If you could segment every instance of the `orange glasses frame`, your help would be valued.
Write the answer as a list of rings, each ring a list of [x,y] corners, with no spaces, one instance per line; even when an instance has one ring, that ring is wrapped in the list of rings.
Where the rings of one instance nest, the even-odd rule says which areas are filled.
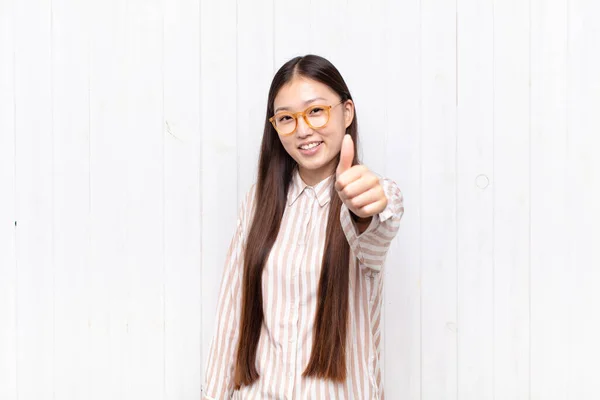
[[[269,120],[279,135],[283,136],[287,136],[291,135],[296,131],[298,123],[298,117],[302,116],[307,125],[312,129],[318,129],[322,128],[328,124],[331,115],[330,110],[340,104],[344,103],[344,99],[334,105],[313,105],[304,110],[295,113],[287,112],[281,112],[274,115]],[[307,113],[315,108],[322,108],[327,110],[327,121],[322,126],[316,127],[312,125],[309,121],[307,117]],[[278,130],[275,122],[275,118],[282,115],[288,115],[294,118],[295,124],[294,129],[289,133],[283,134]]]

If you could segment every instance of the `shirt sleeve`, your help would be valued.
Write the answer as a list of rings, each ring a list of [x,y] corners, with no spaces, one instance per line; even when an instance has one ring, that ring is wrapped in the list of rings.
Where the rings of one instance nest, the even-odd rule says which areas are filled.
[[[371,222],[366,230],[361,235],[350,215],[350,211],[345,204],[342,204],[340,215],[340,221],[344,232],[353,254],[358,258],[360,267],[372,273],[380,271],[384,263],[389,247],[399,228],[400,221],[404,213],[404,207],[403,196],[397,184],[392,180],[385,178],[380,178],[380,183],[388,200],[386,208],[380,213],[373,216]]]
[[[235,361],[237,346],[239,338],[239,325],[241,298],[241,281],[243,273],[243,256],[245,244],[247,225],[251,203],[255,186],[253,185],[242,204],[237,221],[237,227],[229,247],[221,281],[217,308],[215,332],[211,343],[205,378],[205,384],[203,390],[204,399],[217,400],[228,399],[232,396]]]

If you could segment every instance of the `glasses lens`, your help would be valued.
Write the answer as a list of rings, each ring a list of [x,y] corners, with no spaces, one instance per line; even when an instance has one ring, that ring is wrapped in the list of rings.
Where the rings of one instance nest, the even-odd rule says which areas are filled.
[[[328,121],[329,117],[329,111],[326,107],[320,106],[313,106],[306,111],[306,116],[311,125],[315,128],[320,128],[326,125]]]
[[[294,116],[288,113],[281,113],[276,115],[273,121],[277,130],[278,130],[280,134],[288,134],[294,131],[296,123]]]

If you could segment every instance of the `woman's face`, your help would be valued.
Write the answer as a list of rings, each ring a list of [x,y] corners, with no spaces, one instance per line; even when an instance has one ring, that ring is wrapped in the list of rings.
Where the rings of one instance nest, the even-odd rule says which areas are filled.
[[[330,111],[330,117],[328,122],[324,127],[317,129],[312,129],[302,117],[298,118],[296,130],[292,134],[285,136],[279,135],[282,144],[288,153],[298,164],[300,174],[305,183],[312,186],[334,173],[336,169],[336,158],[340,151],[343,138],[347,127],[351,124],[354,114],[354,107],[352,99],[338,105],[341,99],[335,92],[326,85],[308,78],[297,76],[280,89],[274,100],[274,106],[275,114],[281,111],[296,113],[314,105],[334,106]],[[306,150],[301,148],[302,146],[315,143],[319,146]]]

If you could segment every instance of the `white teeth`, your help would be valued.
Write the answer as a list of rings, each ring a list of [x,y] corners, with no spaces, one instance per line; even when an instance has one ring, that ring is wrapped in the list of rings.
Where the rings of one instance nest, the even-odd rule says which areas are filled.
[[[313,143],[308,145],[301,146],[301,150],[302,149],[306,150],[311,149],[319,145],[322,142],[315,142],[317,143]]]

